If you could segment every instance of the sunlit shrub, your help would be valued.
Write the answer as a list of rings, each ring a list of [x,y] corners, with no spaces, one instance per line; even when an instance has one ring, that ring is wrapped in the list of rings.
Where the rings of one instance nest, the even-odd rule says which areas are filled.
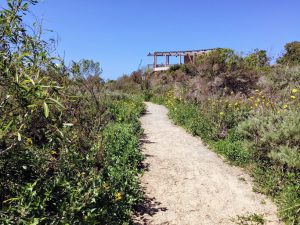
[[[242,142],[233,142],[229,139],[223,139],[225,140],[221,140],[215,143],[213,146],[217,152],[223,155],[228,159],[239,165],[243,165],[247,163],[248,163],[251,158],[251,154],[249,152],[242,144]]]
[[[282,165],[286,165],[291,168],[295,168],[300,169],[299,165],[300,153],[299,145],[300,135],[300,114],[296,111],[290,110],[286,110],[280,113],[270,113],[269,115],[259,116],[252,117],[245,121],[239,124],[238,129],[239,133],[252,143],[253,149],[255,149],[255,155],[260,159],[265,159],[268,157],[272,159]]]

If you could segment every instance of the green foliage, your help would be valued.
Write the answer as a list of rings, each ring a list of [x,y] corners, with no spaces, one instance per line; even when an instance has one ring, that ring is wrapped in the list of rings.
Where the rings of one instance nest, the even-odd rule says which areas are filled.
[[[143,93],[143,97],[145,101],[150,101],[153,96],[153,92],[150,90],[145,90]]]
[[[263,87],[270,90],[271,92],[275,92],[281,95],[286,93],[286,90],[288,89],[299,87],[300,83],[300,68],[299,66],[289,67],[279,67],[277,66],[266,75],[266,82]]]
[[[264,67],[269,65],[269,62],[270,60],[267,55],[266,51],[264,50],[255,49],[253,53],[248,54],[244,59],[245,64],[249,67],[256,68]]]
[[[297,183],[293,182],[294,178],[290,178],[291,182],[287,185],[285,185],[281,191],[277,201],[281,208],[283,209],[279,211],[279,212],[281,216],[282,216],[284,220],[291,224],[300,224],[300,190],[299,183]],[[299,176],[298,177],[298,181],[300,181]],[[293,176],[297,177],[297,174]]]
[[[108,212],[112,220],[104,224],[119,224],[124,221],[129,221],[132,208],[142,197],[142,193],[139,187],[139,181],[137,176],[140,172],[139,167],[143,158],[139,150],[139,138],[136,134],[136,128],[133,124],[120,123],[116,123],[108,126],[104,133],[104,142],[105,150],[104,157],[105,167],[103,173],[104,178],[114,191],[116,193],[120,193],[120,201],[108,207]]]
[[[130,99],[121,100],[112,102],[112,103],[109,108],[109,110],[112,114],[114,118],[114,120],[120,122],[131,121],[135,121],[136,117],[137,119],[141,113],[145,111],[145,107],[143,103],[142,102],[143,99],[138,97],[135,97],[135,101],[133,101]]]
[[[32,36],[26,32],[27,28],[23,23],[23,17],[28,11],[28,3],[35,3],[35,1],[8,0],[8,9],[1,10],[0,17],[1,36],[0,49],[0,207],[0,224],[128,224],[133,205],[137,203],[141,195],[138,183],[138,175],[141,171],[140,163],[143,158],[139,150],[139,136],[142,132],[138,119],[144,108],[142,100],[128,96],[109,95],[105,85],[100,77],[101,69],[98,63],[91,60],[82,60],[78,63],[73,63],[70,72],[59,59],[52,58],[49,52],[50,47],[47,42],[39,39],[42,30],[38,26],[38,35]]]
[[[181,65],[177,64],[176,65],[172,65],[169,70],[172,71],[176,71],[180,69],[181,67]]]
[[[300,63],[300,43],[299,41],[296,41],[288,43],[285,46],[285,52],[282,57],[277,60],[277,63],[287,65],[299,65]]]
[[[242,58],[236,54],[235,53],[232,49],[224,48],[221,48],[210,51],[209,53],[197,56],[196,63],[197,66],[198,64],[198,71],[200,75],[206,77],[210,79],[214,78],[220,74],[233,69],[237,68],[242,60]]]
[[[199,136],[204,140],[211,140],[216,138],[216,131],[215,127],[210,120],[206,117],[200,112],[198,107],[194,105],[177,101],[176,100],[175,104],[170,107],[169,117],[173,119],[175,123],[183,126],[191,133],[194,135],[198,135]]]
[[[218,153],[225,156],[228,159],[238,165],[242,166],[247,164],[252,158],[251,152],[245,147],[242,141],[238,140],[234,140],[234,139],[231,134],[228,137],[222,140],[217,141],[212,144],[213,147],[216,151]]]
[[[181,71],[187,75],[189,76],[193,76],[192,77],[197,75],[198,74],[197,67],[195,65],[191,64],[182,64],[184,65],[180,65],[180,71]]]
[[[259,159],[265,159],[267,156],[275,162],[279,163],[281,165],[285,165],[292,168],[300,169],[300,160],[299,162],[300,156],[299,146],[300,134],[300,115],[298,111],[290,110],[279,113],[274,113],[272,112],[267,115],[259,116],[252,117],[245,121],[240,124],[238,128],[239,133],[252,143],[253,147],[255,151],[255,156]]]
[[[1,185],[0,190],[0,202],[7,196],[14,195],[19,188],[25,183],[34,181],[40,174],[45,176],[48,170],[43,163],[50,163],[52,156],[51,151],[59,151],[66,144],[61,130],[64,129],[64,124],[69,122],[66,118],[61,116],[65,108],[64,104],[60,102],[64,97],[62,84],[65,78],[64,74],[57,75],[59,70],[54,63],[54,59],[50,57],[47,50],[49,46],[47,43],[37,37],[26,34],[25,30],[25,26],[22,22],[23,16],[27,12],[28,4],[23,1],[8,1],[8,8],[0,12],[0,27],[4,28],[1,41],[2,47],[0,53],[0,112],[1,116],[0,121],[0,167],[1,174],[0,181]]]
[[[151,102],[162,105],[165,104],[165,100],[164,96],[158,95],[153,95],[150,100],[151,100]]]
[[[102,71],[101,67],[99,62],[95,62],[92,60],[83,59],[78,62],[74,62],[73,60],[71,67],[71,70],[73,77],[78,79],[79,78],[98,77],[101,75]]]
[[[281,217],[285,220],[287,224],[300,224],[300,190],[299,185],[300,179],[299,172],[295,171],[285,171],[278,167],[273,165],[268,165],[258,164],[252,172],[253,175],[256,181],[256,190],[262,193],[267,194],[273,197],[280,207],[279,208],[279,213]]]
[[[261,225],[265,224],[265,221],[262,215],[254,214],[249,214],[251,215],[243,216],[237,216],[237,219],[234,220],[235,223],[239,225]]]
[[[140,172],[140,164],[143,157],[139,150],[139,136],[141,130],[138,119],[144,108],[142,101],[126,99],[124,100],[118,100],[114,107],[118,106],[130,110],[126,106],[131,105],[135,112],[130,111],[134,116],[126,117],[129,114],[123,109],[116,110],[116,114],[113,114],[113,118],[123,118],[122,121],[114,122],[110,122],[104,129],[103,138],[99,137],[98,141],[88,151],[82,152],[77,150],[74,142],[66,149],[62,149],[60,153],[60,158],[53,173],[42,177],[40,172],[34,182],[24,183],[14,196],[4,201],[2,210],[0,212],[3,216],[0,221],[9,224],[19,223],[24,224],[31,223],[35,221],[46,223],[69,223],[73,224],[80,223],[120,224],[130,221],[130,213],[134,205],[138,202],[141,197],[141,192],[139,187],[138,176]],[[21,164],[19,168],[10,168],[12,172],[8,172],[10,176],[17,170],[26,170],[27,173],[31,173],[30,169]],[[37,159],[45,163],[40,155],[33,159],[31,155],[29,159],[33,160]],[[46,164],[43,168],[48,169]],[[27,180],[22,177],[21,181]],[[27,160],[25,157],[21,160]]]

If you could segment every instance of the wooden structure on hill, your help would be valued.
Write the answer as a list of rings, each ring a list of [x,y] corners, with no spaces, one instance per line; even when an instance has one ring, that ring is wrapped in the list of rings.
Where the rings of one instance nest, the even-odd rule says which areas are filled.
[[[174,64],[170,64],[170,57],[179,57],[178,65],[191,63],[195,62],[195,59],[197,55],[205,54],[211,51],[216,49],[203,49],[201,50],[196,50],[178,51],[174,51],[158,52],[150,53],[147,55],[153,57],[153,64],[149,64],[148,67],[149,68],[153,68],[154,71],[160,71],[167,70]],[[164,63],[162,64],[158,64],[158,57],[165,57]],[[183,63],[182,61],[183,59]]]

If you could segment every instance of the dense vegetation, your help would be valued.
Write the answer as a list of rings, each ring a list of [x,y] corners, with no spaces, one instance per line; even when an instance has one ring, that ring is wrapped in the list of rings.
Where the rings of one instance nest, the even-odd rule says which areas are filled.
[[[144,110],[144,105],[142,99],[122,94],[116,94],[100,77],[101,71],[100,64],[87,59],[72,63],[71,67],[67,68],[59,58],[52,57],[50,53],[53,48],[51,42],[47,42],[41,39],[42,30],[39,26],[33,27],[34,32],[28,31],[28,27],[23,22],[23,16],[27,14],[29,5],[37,1],[8,0],[8,7],[0,12],[0,116],[0,224],[129,224],[133,206],[142,198],[139,186],[138,176],[142,170],[140,164],[143,157],[139,150],[139,136],[142,132],[138,118]]]
[[[234,164],[245,167],[254,176],[256,183],[256,190],[272,197],[279,206],[279,213],[282,219],[289,224],[300,224],[300,94],[300,69],[299,58],[300,42],[287,43],[285,52],[277,61],[277,65],[270,65],[269,58],[264,50],[255,50],[244,57],[229,49],[219,49],[198,57],[195,64],[172,66],[169,71],[161,72],[135,72],[129,77],[124,77],[115,83],[121,88],[125,87],[133,92],[143,92],[145,99],[166,105],[169,109],[169,116],[175,123],[185,127],[191,134],[200,136],[211,148]]]
[[[32,4],[37,4],[36,0],[8,0],[7,8],[0,11],[0,177],[0,224],[129,224],[133,208],[142,198],[138,177],[142,171],[141,164],[143,157],[139,150],[139,137],[142,132],[138,118],[144,110],[143,99],[149,100],[166,105],[174,122],[184,127],[194,135],[198,135],[214,150],[235,164],[246,168],[256,180],[256,190],[273,197],[279,206],[279,215],[289,224],[300,224],[300,48],[300,42],[292,42],[285,45],[285,53],[272,66],[265,50],[255,50],[244,57],[229,49],[217,49],[205,55],[199,56],[194,64],[174,66],[168,71],[158,73],[137,71],[116,81],[105,82],[100,78],[101,70],[99,63],[89,60],[74,61],[69,68],[58,58],[50,55],[54,47],[52,41],[42,40],[43,29],[37,24],[30,29],[23,22],[23,18],[28,12],[28,7]]]

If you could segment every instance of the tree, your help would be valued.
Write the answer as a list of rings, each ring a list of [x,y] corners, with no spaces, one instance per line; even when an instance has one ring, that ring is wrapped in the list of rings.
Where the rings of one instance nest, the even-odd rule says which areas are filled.
[[[267,55],[266,51],[264,50],[255,49],[255,50],[244,58],[244,60],[247,66],[252,67],[261,67],[268,66],[269,64],[270,59],[269,58]]]
[[[93,77],[100,77],[101,73],[102,75],[102,70],[99,62],[94,62],[93,60],[83,59],[78,62],[74,62],[73,60],[71,67],[71,72],[74,78],[83,78],[85,79],[92,76]]]
[[[282,57],[280,57],[277,61],[277,63],[287,65],[299,65],[300,63],[300,43],[299,41],[295,41],[293,42],[287,43],[285,46],[285,52]]]

